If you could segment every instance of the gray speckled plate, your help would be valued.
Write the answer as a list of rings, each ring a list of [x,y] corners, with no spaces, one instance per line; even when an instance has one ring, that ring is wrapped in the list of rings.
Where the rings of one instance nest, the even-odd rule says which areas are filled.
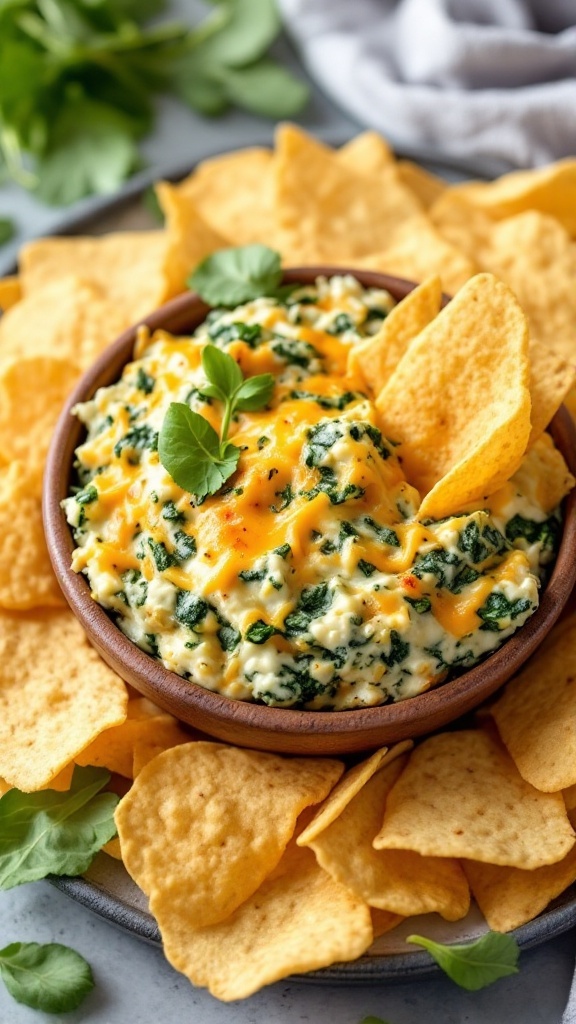
[[[409,934],[423,934],[438,941],[451,943],[472,941],[486,932],[487,927],[478,909],[474,905],[466,918],[452,924],[433,914],[408,919],[395,929],[379,938],[367,953],[358,960],[298,976],[299,980],[317,983],[371,983],[429,976],[441,970],[426,952],[404,942]],[[146,897],[130,878],[121,862],[101,853],[96,858],[86,875],[80,878],[50,878],[51,883],[74,900],[116,926],[143,940],[159,946],[162,940],[156,922],[149,910]],[[546,911],[513,933],[522,949],[530,948],[555,937],[576,925],[576,884],[554,901]]]
[[[426,952],[405,943],[406,936],[413,933],[423,934],[443,942],[467,942],[480,937],[487,929],[478,908],[474,907],[465,919],[456,923],[445,922],[437,915],[409,919],[391,932],[379,938],[365,955],[358,960],[298,976],[299,980],[320,983],[360,984],[428,976],[440,970]],[[161,937],[155,920],[149,911],[146,898],[130,878],[121,862],[101,853],[97,857],[86,875],[80,878],[51,878],[50,882],[75,901],[116,926],[145,941],[161,946]],[[80,216],[63,218],[55,234],[102,233],[112,230],[143,229],[154,225],[151,216],[142,204],[141,193],[148,181],[140,179],[129,182],[119,197],[98,203],[98,207]],[[513,933],[523,949],[535,946],[576,926],[576,884],[554,901],[545,912]],[[406,154],[451,181],[470,176],[460,167],[448,166],[434,159],[434,153]],[[189,167],[175,168],[167,177],[177,180],[189,171]]]

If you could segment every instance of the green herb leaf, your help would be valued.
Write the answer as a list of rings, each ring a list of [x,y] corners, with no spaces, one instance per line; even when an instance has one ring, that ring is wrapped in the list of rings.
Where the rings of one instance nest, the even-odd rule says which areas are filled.
[[[15,232],[14,224],[10,219],[2,217],[0,220],[0,246],[11,240]]]
[[[68,205],[90,194],[107,194],[115,191],[136,165],[138,154],[126,119],[112,107],[80,98],[67,101],[51,130],[51,144],[47,156],[43,158],[38,167],[39,179],[37,194],[45,202],[54,205]]]
[[[257,60],[268,48],[279,33],[281,25],[277,6],[274,0],[226,0],[220,6],[225,16],[220,31],[211,35],[199,49],[198,53],[201,60],[212,64],[239,67]]]
[[[465,945],[445,945],[415,934],[410,936],[405,941],[424,946],[442,969],[456,984],[470,991],[476,991],[491,984],[498,979],[518,972],[517,965],[520,951],[517,942],[509,935],[493,932],[489,932],[476,941]]]
[[[239,366],[233,358],[214,345],[208,344],[204,347],[202,354],[202,366],[207,378],[216,390],[220,392],[220,396],[216,395],[213,390],[203,389],[204,392],[224,400],[233,394],[243,383],[243,376]]]
[[[262,59],[246,68],[226,68],[221,71],[219,77],[229,99],[237,105],[251,112],[265,117],[282,118],[292,117],[304,106],[309,97],[309,91],[306,85],[295,77],[287,70],[270,59]]]
[[[234,408],[239,411],[256,411],[267,405],[271,398],[274,388],[275,383],[274,378],[271,374],[262,374],[246,379],[237,390],[234,400]]]
[[[236,469],[241,451],[230,443],[225,444],[222,451],[220,440],[216,432],[206,419],[191,410],[184,403],[170,403],[160,432],[158,450],[161,463],[180,487],[200,498],[215,493]]]
[[[8,889],[23,883],[43,878],[50,874],[78,875],[86,870],[101,847],[116,835],[114,811],[119,799],[115,794],[100,792],[109,780],[111,774],[103,769],[91,767],[76,767],[69,792],[58,792],[48,789],[27,795],[13,788],[0,799],[0,889]]]
[[[221,250],[209,256],[200,263],[188,280],[189,287],[197,292],[209,305],[233,307],[260,297],[274,294],[280,283],[281,277],[281,259],[278,253],[261,244],[253,244]]]
[[[77,1008],[95,985],[90,966],[82,956],[67,946],[53,943],[45,944],[15,942],[0,950],[0,975],[9,992],[16,1001],[38,1010],[53,1014],[68,1012]]]

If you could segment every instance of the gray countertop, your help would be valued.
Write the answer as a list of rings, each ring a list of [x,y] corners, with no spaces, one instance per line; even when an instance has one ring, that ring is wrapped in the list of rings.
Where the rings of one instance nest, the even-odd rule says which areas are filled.
[[[158,950],[110,926],[43,882],[0,894],[0,948],[13,941],[62,942],[76,948],[92,963],[97,987],[78,1011],[61,1017],[45,1015],[16,1004],[0,984],[0,1024],[30,1024],[44,1020],[96,1024],[178,1024],[195,1021],[210,1024],[280,1024],[304,1021],[314,1024],[358,1024],[371,1013],[393,1024],[550,1024],[559,1024],[570,986],[576,948],[576,932],[570,932],[522,955],[520,973],[476,994],[464,992],[442,977],[408,983],[354,986],[278,983],[244,1002],[228,1005],[220,1004],[204,991],[196,990],[171,969]],[[157,129],[144,146],[148,167],[126,191],[221,150],[272,141],[271,123],[235,111],[216,121],[203,121],[170,101],[161,103]],[[102,200],[87,200],[68,211],[48,209],[14,186],[0,187],[0,213],[14,218],[20,231],[16,241],[0,250],[0,274],[8,272],[22,240],[61,229],[69,216],[90,215],[102,208]],[[328,141],[343,140],[359,129],[314,88],[311,104],[299,123]],[[281,52],[296,64],[287,44],[280,44]],[[189,10],[189,0],[180,0],[180,10]]]

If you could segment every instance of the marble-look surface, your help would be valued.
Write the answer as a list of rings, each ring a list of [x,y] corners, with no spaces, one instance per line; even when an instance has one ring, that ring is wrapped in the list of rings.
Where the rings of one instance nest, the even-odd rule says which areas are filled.
[[[521,955],[520,973],[477,993],[465,993],[443,977],[401,984],[354,986],[278,983],[242,1002],[222,1005],[203,990],[193,989],[186,979],[174,972],[157,949],[107,924],[42,881],[0,894],[0,948],[13,941],[62,942],[75,948],[91,963],[97,987],[76,1012],[60,1016],[43,1014],[16,1004],[0,985],[0,1024],[49,1024],[56,1021],[71,1024],[194,1024],[359,1024],[368,1015],[377,1015],[390,1024],[559,1024],[568,995],[576,950],[576,930]]]

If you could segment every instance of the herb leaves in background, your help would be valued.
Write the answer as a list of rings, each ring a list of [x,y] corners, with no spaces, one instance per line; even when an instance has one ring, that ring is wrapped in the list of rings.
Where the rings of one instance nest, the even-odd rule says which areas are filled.
[[[282,275],[280,254],[264,245],[256,243],[248,245],[219,250],[205,258],[196,268],[188,280],[189,287],[197,292],[204,301],[213,306],[231,307],[265,296],[277,296]]]
[[[26,882],[38,880],[50,874],[65,875],[78,875],[86,870],[101,847],[116,835],[114,811],[119,799],[115,794],[100,792],[110,779],[110,773],[103,769],[91,767],[81,768],[76,765],[69,792],[61,792],[49,789],[27,794],[12,788],[0,800],[0,888],[5,890]]]
[[[220,115],[232,104],[271,118],[291,117],[304,105],[308,94],[305,86],[266,55],[281,28],[275,0],[216,0],[207,7],[207,18],[194,27],[180,23],[157,21],[149,27],[148,20],[166,12],[165,0],[16,0],[0,5],[0,177],[13,178],[51,204],[69,204],[87,195],[111,193],[141,164],[137,142],[152,128],[155,114],[154,101],[158,94],[171,93],[202,115]]]
[[[466,944],[444,945],[427,938],[416,935],[409,936],[406,941],[423,946],[431,955],[445,973],[459,986],[470,991],[476,991],[489,985],[501,978],[518,972],[517,965],[520,951],[517,943],[512,936],[495,932],[489,932],[473,943]]]
[[[77,1008],[94,986],[91,968],[84,958],[69,947],[59,944],[44,944],[15,942],[0,950],[0,976],[6,987],[15,1000],[28,1006],[51,1014],[68,1012]]]
[[[9,218],[0,217],[0,246],[10,241],[14,234],[15,230],[13,222]]]
[[[159,436],[158,452],[162,465],[181,488],[201,499],[216,492],[237,468],[241,450],[227,439],[232,416],[238,411],[255,411],[264,407],[270,400],[274,386],[274,379],[270,373],[244,379],[242,372],[233,358],[213,345],[206,345],[202,354],[202,365],[208,381],[207,385],[201,389],[201,394],[222,402],[224,407],[220,437],[208,421],[183,403],[170,403]]]

